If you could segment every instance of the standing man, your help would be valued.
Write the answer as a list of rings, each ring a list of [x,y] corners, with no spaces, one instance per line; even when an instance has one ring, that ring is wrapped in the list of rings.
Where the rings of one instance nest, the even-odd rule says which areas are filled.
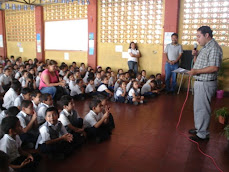
[[[179,61],[182,55],[183,51],[182,47],[179,43],[178,45],[178,35],[177,33],[173,33],[171,36],[172,43],[171,43],[166,46],[165,53],[167,60],[165,66],[165,74],[166,92],[169,93],[175,93],[176,83],[176,74],[175,72],[171,72],[178,68],[179,64]],[[172,79],[172,86],[170,83],[171,77]]]
[[[218,43],[211,37],[213,37],[211,28],[208,26],[201,26],[197,31],[197,42],[204,47],[198,52],[197,50],[193,50],[192,53],[194,56],[194,65],[193,69],[189,72],[188,71],[189,75],[193,75],[196,80],[194,84],[194,117],[195,129],[189,130],[189,133],[195,135],[190,137],[191,140],[198,141],[205,140],[209,139],[209,132],[208,130],[210,122],[211,112],[211,99],[215,94],[217,87],[217,71],[218,71],[222,61],[222,50]]]

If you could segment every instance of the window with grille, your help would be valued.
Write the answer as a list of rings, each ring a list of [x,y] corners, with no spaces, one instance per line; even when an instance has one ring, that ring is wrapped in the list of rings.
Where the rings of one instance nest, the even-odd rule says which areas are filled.
[[[26,10],[21,11],[17,10],[6,10],[5,12],[6,30],[6,37],[7,41],[16,41],[25,42],[35,41],[36,37],[35,24],[35,12],[34,10],[30,10],[24,11]]]
[[[213,31],[213,34],[216,41],[222,46],[229,46],[229,12],[228,14],[229,8],[229,1],[227,0],[184,0],[184,8],[183,10],[184,14],[182,24],[183,27],[182,32],[182,44],[185,45],[193,45],[196,41],[196,30],[201,26],[205,25],[210,26]]]
[[[100,42],[105,43],[129,43],[132,41],[140,43],[152,44],[158,44],[162,43],[163,21],[163,10],[164,8],[163,4],[163,0],[100,0],[100,9],[99,13],[100,17]]]

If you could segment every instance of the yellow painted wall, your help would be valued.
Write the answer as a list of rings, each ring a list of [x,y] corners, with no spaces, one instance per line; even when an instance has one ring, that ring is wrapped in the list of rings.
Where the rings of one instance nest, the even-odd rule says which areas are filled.
[[[36,42],[21,42],[22,48],[23,48],[23,52],[19,52],[19,46],[18,48],[17,43],[19,42],[7,41],[7,53],[9,58],[12,55],[16,56],[15,57],[15,59],[20,56],[21,58],[22,56],[23,61],[26,60],[30,59],[34,59],[36,56]]]
[[[184,12],[183,13],[184,7],[183,8],[184,0],[181,0],[180,2],[179,23],[179,32],[178,32],[180,36],[179,38],[179,42],[183,42],[181,40],[181,37],[183,29],[182,24]],[[223,53],[223,59],[225,58],[229,58],[229,47],[224,47],[226,46],[222,47]],[[224,88],[225,91],[229,91],[229,74],[228,77],[224,78],[224,84],[223,82]],[[193,50],[193,45],[183,45],[183,50]],[[186,77],[185,75],[184,80],[183,86],[187,87],[188,79],[187,75]],[[198,50],[202,47],[198,46]],[[229,69],[225,72],[229,73]],[[178,79],[179,81],[179,76]]]
[[[45,51],[45,59],[52,59],[57,61],[59,65],[63,62],[64,62],[69,65],[74,61],[77,63],[77,66],[81,65],[79,64],[81,63],[85,63],[87,66],[87,52],[79,51],[69,51],[71,52],[65,51]],[[65,60],[64,57],[64,53],[69,53],[69,60]]]

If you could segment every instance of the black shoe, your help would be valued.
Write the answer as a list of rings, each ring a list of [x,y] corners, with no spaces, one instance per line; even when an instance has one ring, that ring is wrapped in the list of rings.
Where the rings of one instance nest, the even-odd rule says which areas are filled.
[[[196,135],[194,136],[193,136],[188,137],[192,140],[197,142],[202,141],[208,141],[209,139],[209,137],[204,138],[204,139],[199,137]]]
[[[197,134],[196,129],[191,129],[187,132],[190,134],[196,135]]]

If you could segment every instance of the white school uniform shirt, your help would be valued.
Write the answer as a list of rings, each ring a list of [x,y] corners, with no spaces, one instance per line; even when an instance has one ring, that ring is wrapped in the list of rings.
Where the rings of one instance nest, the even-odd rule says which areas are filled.
[[[22,75],[22,74],[19,70],[15,75],[15,79],[19,79]]]
[[[37,141],[36,146],[35,148],[37,149],[39,144],[42,144],[46,142],[47,141],[51,140],[48,128],[47,129],[47,124],[49,128],[51,125],[52,129],[57,130],[58,124],[58,123],[62,123],[60,121],[55,125],[50,124],[52,123],[46,122],[42,125],[41,126],[39,129],[39,132],[40,134]],[[68,133],[64,126],[62,124],[61,129],[59,133],[59,137],[60,137]]]
[[[146,82],[147,80],[147,78],[143,76],[142,75],[140,82],[143,83],[141,82]]]
[[[116,92],[119,86],[119,83],[117,83],[121,81],[120,80],[119,78],[115,83],[114,88],[114,92]]]
[[[124,91],[122,91],[124,90],[120,87],[119,86],[115,94],[117,98],[122,95]]]
[[[83,72],[87,71],[86,70],[86,68],[84,68],[80,67],[79,69],[80,73]]]
[[[133,97],[133,93],[134,95],[135,93],[134,89],[132,88],[131,88],[128,93],[129,98],[130,97]],[[137,92],[140,93],[140,89],[137,89]],[[136,96],[137,95],[135,95],[135,96]]]
[[[66,83],[69,84],[70,82],[70,80],[66,77],[68,76],[64,76],[63,81],[64,79]]]
[[[94,83],[93,85],[89,84],[88,84],[85,90],[85,93],[89,93],[94,91],[95,89]]]
[[[90,110],[88,114],[84,117],[84,128],[89,128],[94,126],[98,121],[102,119],[103,115],[103,113],[99,113],[98,116],[94,111]]]
[[[110,79],[109,77],[108,86],[113,86],[114,84],[114,78],[111,76]]]
[[[24,99],[23,95],[21,93],[14,101],[14,106],[19,107],[20,107],[22,102]]]
[[[101,83],[101,79],[95,78],[94,83],[95,87],[98,87]]]
[[[40,77],[38,75],[36,78],[36,87],[39,88],[40,82]]]
[[[25,87],[26,83],[26,79],[23,75],[19,80],[20,84],[21,82],[22,87]]]
[[[83,80],[84,83],[88,83],[87,79],[88,79],[89,72],[87,71],[83,79]]]
[[[74,96],[77,95],[82,94],[82,92],[79,86],[79,85],[76,84],[75,86],[70,86],[72,87],[69,86],[71,91],[70,94],[70,96]],[[71,83],[71,82],[70,81],[70,83]],[[70,85],[70,84],[69,83],[69,85]]]
[[[139,50],[133,49],[128,49],[128,54],[131,53],[135,55],[137,55],[139,52]],[[135,57],[131,57],[129,54],[128,61],[138,62],[138,59]]]
[[[12,106],[14,106],[14,102],[15,100],[18,96],[18,95],[11,87],[6,93],[4,96],[3,100],[4,104],[3,102],[3,107],[7,109]]]
[[[37,114],[37,120],[38,124],[43,124],[41,123],[45,122],[45,111],[48,110],[46,109],[50,107],[50,106],[44,103],[40,103],[38,107]]]
[[[37,106],[34,102],[35,101],[32,101],[34,110],[37,114],[38,110],[39,103]]]
[[[24,120],[30,121],[32,117],[32,116],[27,115],[25,112],[21,111],[18,113],[17,117],[19,120],[22,127],[22,128],[26,128],[27,126],[26,121]],[[22,114],[23,117],[22,118],[19,114]]]
[[[65,76],[65,73],[61,70],[60,69],[59,75]]]
[[[130,87],[132,83],[132,81],[128,81],[130,82],[126,85],[126,91],[128,92],[130,89]]]
[[[6,133],[0,141],[0,150],[4,152],[9,156],[10,162],[11,162],[17,158],[21,156],[20,155],[18,151],[18,148],[20,148],[22,143],[22,141],[21,141],[19,136],[17,134],[15,140],[9,135],[7,134]]]
[[[7,117],[6,116],[6,114],[4,110],[0,113],[0,125],[1,125],[3,118]]]
[[[63,126],[67,126],[68,125],[71,123],[68,118],[68,116],[73,116],[73,112],[72,110],[70,114],[66,109],[62,109],[64,110],[61,112],[60,111],[60,115],[58,119],[63,125]],[[77,112],[74,112],[77,114],[77,118],[81,118],[79,117]]]
[[[142,88],[141,91],[142,96],[144,93],[151,92],[151,87],[149,83],[145,83]]]
[[[97,89],[98,92],[102,92],[108,89],[106,85],[105,84],[101,84]]]
[[[4,85],[10,84],[8,83],[12,82],[12,78],[10,76],[6,76],[4,73],[0,78],[0,84],[1,86],[3,82]]]

